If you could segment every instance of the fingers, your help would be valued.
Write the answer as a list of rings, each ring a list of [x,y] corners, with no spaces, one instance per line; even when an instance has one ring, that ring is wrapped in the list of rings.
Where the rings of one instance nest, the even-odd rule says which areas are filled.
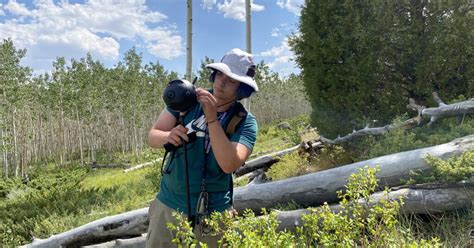
[[[199,102],[203,103],[204,104],[217,104],[217,101],[215,97],[208,91],[200,88],[199,87],[196,91],[197,97]]]
[[[178,146],[182,144],[182,140],[184,140],[188,143],[189,139],[187,135],[188,129],[182,126],[183,125],[179,125],[175,127],[171,130],[171,131],[167,138],[167,142],[168,142],[174,145],[174,146]]]

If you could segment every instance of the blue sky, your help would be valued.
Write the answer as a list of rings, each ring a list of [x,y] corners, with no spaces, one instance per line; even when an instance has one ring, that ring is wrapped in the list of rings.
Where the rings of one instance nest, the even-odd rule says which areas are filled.
[[[62,56],[67,59],[84,57],[88,52],[107,66],[113,66],[122,59],[125,52],[134,46],[143,56],[145,63],[158,61],[168,70],[177,71],[182,77],[186,67],[186,0],[71,0],[67,1],[39,0],[30,1],[16,0],[0,0],[0,39],[12,38],[17,48],[25,48],[29,51],[21,63],[34,69],[36,73],[49,72],[56,57]],[[300,71],[292,60],[293,56],[287,44],[287,36],[297,32],[300,6],[305,0],[252,0],[252,51],[256,61],[264,60],[272,70],[283,76]],[[236,47],[245,50],[245,0],[193,0],[193,70],[198,69],[205,56],[218,60],[229,50]]]

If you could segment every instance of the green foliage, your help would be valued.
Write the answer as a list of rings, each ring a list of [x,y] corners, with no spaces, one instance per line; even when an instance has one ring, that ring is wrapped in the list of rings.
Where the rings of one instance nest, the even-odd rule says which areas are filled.
[[[162,177],[161,173],[161,167],[162,163],[157,161],[158,162],[155,162],[150,166],[146,168],[145,173],[145,178],[150,184],[151,182],[152,187],[156,193],[157,192],[160,190],[161,181]]]
[[[410,179],[405,183],[410,184],[424,183],[435,182],[440,182],[453,183],[458,182],[462,180],[470,179],[474,174],[474,150],[470,151],[467,151],[459,156],[451,158],[447,160],[443,160],[434,156],[428,155],[425,159],[429,165],[433,167],[431,171],[410,171]]]
[[[438,246],[439,238],[432,238],[431,240],[417,239],[411,236],[404,240],[398,238],[407,234],[398,232],[398,211],[402,203],[401,200],[383,200],[373,206],[369,206],[369,197],[377,187],[376,172],[380,169],[365,167],[349,178],[345,192],[337,192],[341,200],[341,211],[335,214],[327,204],[317,209],[310,209],[310,213],[302,215],[302,224],[295,232],[283,231],[277,231],[278,223],[276,211],[268,213],[265,209],[261,210],[265,216],[256,217],[252,211],[246,210],[242,216],[232,216],[228,213],[213,213],[208,223],[212,228],[211,235],[221,237],[218,245],[226,247],[313,247],[318,246],[341,247],[352,247],[356,246],[369,247],[393,247],[401,245],[408,247],[429,247]],[[186,247],[198,244],[188,222],[182,217],[178,225],[168,224],[172,229],[178,232],[174,241]]]
[[[260,126],[257,136],[257,141],[252,153],[252,157],[259,156],[275,151],[281,150],[298,144],[301,142],[299,133],[308,125],[309,121],[308,117],[302,115],[300,116],[296,116],[292,118],[275,121],[265,125]],[[281,122],[287,122],[291,128],[289,129],[281,129],[276,126]]]
[[[470,117],[466,117],[461,125],[455,118],[440,120],[430,126],[426,125],[406,130],[404,129],[396,129],[379,137],[367,137],[359,141],[343,146],[348,150],[352,150],[354,160],[357,161],[364,160],[385,155],[432,146],[449,142],[457,138],[463,137],[474,133],[474,119]],[[403,120],[406,120],[406,116],[396,117],[392,124],[395,125]]]
[[[187,221],[187,216],[180,214],[176,212],[173,212],[173,215],[176,219],[179,224],[175,226],[171,223],[167,223],[167,228],[175,233],[175,238],[171,241],[179,247],[197,247],[195,246],[199,243],[195,238],[195,236],[193,232],[193,228],[191,227],[191,223]],[[205,244],[203,247],[207,247]]]
[[[312,214],[303,216],[304,225],[297,231],[307,238],[307,245],[318,245],[329,246],[335,244],[341,244],[342,247],[352,247],[358,245],[366,247],[384,247],[396,244],[397,240],[392,240],[392,235],[396,230],[395,226],[397,222],[396,216],[402,203],[398,201],[392,201],[382,200],[379,204],[368,208],[369,197],[375,190],[377,186],[377,181],[375,174],[379,169],[366,167],[357,173],[350,176],[345,192],[339,191],[338,194],[341,199],[341,211],[335,214],[326,203],[322,208],[312,210]]]
[[[315,169],[308,160],[307,157],[301,157],[296,153],[292,153],[282,157],[280,161],[275,164],[271,166],[267,173],[270,178],[274,181],[283,179],[302,175],[310,173],[315,171]]]
[[[125,174],[120,170],[105,169],[88,171],[82,167],[52,167],[30,173],[30,180],[25,184],[17,180],[8,180],[7,187],[3,187],[3,194],[7,197],[1,198],[0,205],[0,244],[7,246],[16,246],[31,242],[32,235],[38,238],[47,238],[53,234],[63,232],[103,217],[128,211],[149,205],[149,200],[153,198],[155,192],[152,186],[145,178],[145,170],[133,171]]]
[[[449,182],[457,182],[465,179],[469,179],[474,173],[474,150],[463,153],[461,156],[446,160],[446,161],[433,156],[428,156],[424,159],[434,168],[434,176],[439,180]]]
[[[474,90],[474,48],[472,27],[474,23],[472,4],[465,0],[451,1],[366,1],[345,0],[328,2],[320,1],[307,1],[302,9],[299,27],[300,32],[290,39],[290,45],[295,53],[297,63],[301,66],[306,93],[313,109],[311,116],[313,126],[317,126],[325,136],[335,137],[363,127],[375,120],[384,125],[391,121],[391,117],[405,113],[409,97],[414,98],[419,104],[428,105],[432,102],[430,93],[437,90],[444,99],[451,99],[461,95],[473,96]]]
[[[471,209],[470,211],[448,212],[440,214],[428,215],[404,215],[399,217],[399,230],[402,230],[400,240],[404,240],[411,241],[414,236],[428,240],[439,236],[442,247],[472,247],[472,236],[470,236],[474,219],[473,211]]]

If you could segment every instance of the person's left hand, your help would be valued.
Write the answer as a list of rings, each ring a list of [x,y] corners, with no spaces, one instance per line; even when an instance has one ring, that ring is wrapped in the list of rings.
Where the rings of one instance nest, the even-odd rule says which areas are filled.
[[[199,102],[203,105],[203,110],[206,117],[206,122],[212,121],[217,119],[217,101],[215,97],[208,91],[204,89],[200,88],[197,88],[196,91],[197,98]]]

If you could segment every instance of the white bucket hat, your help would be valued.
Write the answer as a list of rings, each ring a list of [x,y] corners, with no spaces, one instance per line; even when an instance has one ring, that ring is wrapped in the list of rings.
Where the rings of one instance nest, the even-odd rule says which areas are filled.
[[[221,62],[217,63],[213,63],[206,65],[206,68],[211,68],[219,71],[223,73],[231,78],[248,85],[252,87],[256,91],[258,91],[258,87],[256,83],[253,78],[255,74],[255,64],[253,61],[253,55],[252,55],[237,48],[234,48],[221,59]]]

